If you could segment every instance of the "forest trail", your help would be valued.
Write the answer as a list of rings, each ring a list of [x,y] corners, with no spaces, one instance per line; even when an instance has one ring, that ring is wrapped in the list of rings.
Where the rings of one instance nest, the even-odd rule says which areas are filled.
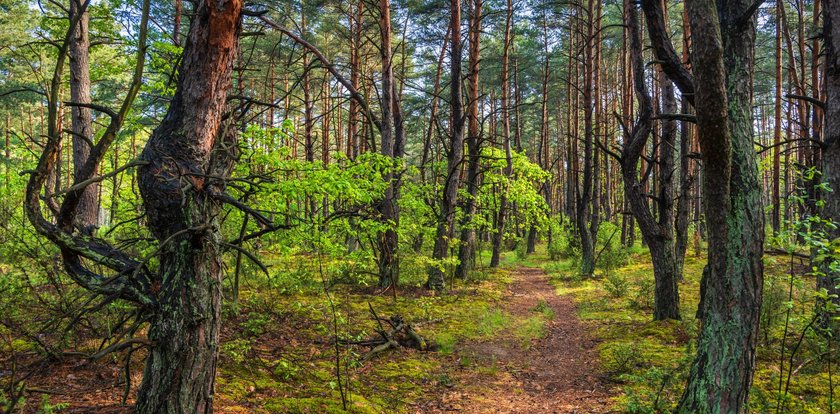
[[[457,379],[464,387],[454,387],[446,391],[435,401],[421,408],[418,412],[452,413],[556,413],[561,414],[609,413],[610,399],[615,393],[599,373],[597,343],[588,335],[587,328],[577,317],[575,305],[569,297],[558,296],[544,271],[537,268],[520,267],[513,272],[514,280],[500,303],[504,310],[518,317],[533,315],[536,308],[548,306],[554,313],[553,319],[547,322],[544,338],[532,340],[529,346],[523,346],[523,341],[507,329],[491,340],[464,343],[460,358],[469,357],[480,365],[492,367],[489,371],[494,375],[478,374],[472,370]]]

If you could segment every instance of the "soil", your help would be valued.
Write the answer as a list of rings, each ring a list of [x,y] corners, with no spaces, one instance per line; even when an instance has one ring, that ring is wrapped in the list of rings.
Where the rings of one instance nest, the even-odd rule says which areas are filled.
[[[565,414],[610,413],[610,401],[616,392],[606,378],[599,371],[598,355],[596,350],[597,342],[587,335],[587,326],[578,319],[575,306],[570,298],[557,295],[547,276],[541,269],[519,268],[514,272],[515,281],[510,285],[506,297],[499,303],[507,312],[520,317],[530,317],[540,302],[544,301],[554,312],[554,318],[548,322],[545,337],[533,340],[526,350],[522,340],[512,332],[503,332],[490,340],[464,343],[459,350],[460,359],[468,358],[481,366],[490,367],[482,370],[464,369],[456,371],[452,387],[438,395],[436,399],[417,406],[416,413],[561,413]]]

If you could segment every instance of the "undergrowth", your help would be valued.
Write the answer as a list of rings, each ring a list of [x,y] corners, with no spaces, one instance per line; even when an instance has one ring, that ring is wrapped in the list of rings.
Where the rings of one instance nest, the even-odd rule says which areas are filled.
[[[559,295],[570,295],[576,303],[580,318],[592,328],[592,333],[600,343],[598,347],[602,372],[622,391],[614,401],[616,411],[634,414],[670,413],[681,397],[695,352],[699,323],[694,318],[699,299],[699,284],[706,258],[689,250],[685,264],[685,280],[679,283],[682,321],[653,322],[653,274],[649,254],[637,247],[631,252],[628,263],[601,277],[582,279],[577,273],[576,262],[571,259],[542,262],[542,266],[551,277]],[[813,278],[805,275],[804,263],[798,259],[794,262],[795,272],[790,279],[790,257],[767,255],[765,259],[765,289],[757,354],[757,367],[750,396],[749,412],[775,414],[814,413],[831,413],[829,384],[838,382],[829,378],[826,356],[825,339],[806,328],[814,311]],[[785,345],[785,374],[780,378],[779,362],[786,313],[789,309],[790,314],[787,338]],[[802,342],[792,357],[791,352],[801,334]],[[786,384],[789,374],[791,383],[780,392],[780,381]]]

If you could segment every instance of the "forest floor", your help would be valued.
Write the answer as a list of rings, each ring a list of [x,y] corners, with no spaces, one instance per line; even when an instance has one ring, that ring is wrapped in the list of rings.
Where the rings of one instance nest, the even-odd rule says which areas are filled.
[[[699,323],[693,317],[699,298],[699,283],[705,261],[701,251],[686,257],[684,282],[679,284],[683,321],[652,321],[653,283],[649,255],[637,247],[619,267],[582,279],[575,258],[550,260],[543,245],[534,256],[504,255],[501,269],[478,268],[467,281],[454,280],[442,296],[421,288],[425,275],[423,263],[406,260],[404,285],[396,298],[367,283],[345,279],[340,272],[324,273],[328,284],[312,276],[321,263],[306,257],[281,257],[273,260],[271,277],[249,276],[237,306],[226,305],[216,388],[216,412],[243,414],[300,413],[304,414],[481,413],[645,414],[671,411],[680,398],[694,353]],[[755,412],[772,412],[783,401],[782,413],[828,413],[832,400],[832,378],[818,358],[824,353],[823,338],[807,330],[813,309],[812,289],[801,264],[783,256],[765,257],[766,274],[756,372],[750,403]],[[0,385],[9,373],[1,368],[10,360],[26,375],[27,399],[19,405],[21,413],[128,413],[142,375],[144,351],[139,349],[132,357],[128,405],[120,405],[125,388],[125,353],[114,354],[95,362],[69,354],[61,359],[45,358],[31,340],[5,332],[12,339],[11,354],[5,352],[0,340]],[[334,336],[351,343],[376,336],[372,308],[381,317],[400,315],[436,346],[432,352],[400,347],[365,358],[372,348],[364,345],[335,346]],[[89,353],[101,347],[101,339],[81,336],[75,347]],[[782,395],[777,394],[781,371],[791,387]],[[779,347],[787,347],[785,366],[779,368]]]
[[[613,387],[601,373],[598,360],[597,343],[589,333],[589,327],[578,318],[576,307],[569,296],[557,296],[547,274],[540,268],[519,267],[512,271],[513,282],[509,285],[504,298],[500,301],[505,311],[516,317],[526,317],[535,311],[550,315],[550,320],[543,326],[544,332],[525,344],[511,329],[503,330],[490,340],[469,340],[461,346],[460,354],[464,357],[472,358],[481,365],[497,367],[496,375],[486,375],[470,370],[461,371],[458,383],[470,384],[467,389],[454,388],[444,392],[438,400],[422,405],[417,412],[510,413],[610,413],[611,399],[615,393]]]

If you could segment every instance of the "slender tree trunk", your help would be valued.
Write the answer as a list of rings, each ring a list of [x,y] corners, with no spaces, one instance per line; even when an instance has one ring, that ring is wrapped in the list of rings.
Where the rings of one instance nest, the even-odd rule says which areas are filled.
[[[588,27],[586,37],[586,44],[583,49],[584,81],[583,85],[584,133],[584,148],[583,187],[578,202],[576,217],[578,231],[581,241],[581,274],[585,276],[591,276],[595,269],[595,256],[593,234],[597,234],[597,227],[592,225],[598,220],[592,215],[593,183],[593,142],[594,138],[593,123],[593,48],[594,31],[592,24],[593,0],[589,0]]]
[[[180,37],[181,24],[182,14],[182,0],[174,0],[174,13],[172,39],[174,46],[181,46]]]
[[[680,179],[675,228],[675,241],[676,273],[680,281],[684,280],[684,267],[685,257],[689,241],[689,230],[692,195],[696,175],[692,169],[690,154],[694,147],[694,124],[685,121],[681,123],[680,134]],[[690,67],[689,51],[691,47],[691,31],[686,10],[684,9],[682,15],[682,26],[684,35],[682,61],[689,62]],[[681,97],[681,113],[686,114],[694,113],[687,97]]]
[[[350,72],[350,82],[355,90],[360,90],[360,56],[362,25],[362,0],[355,1],[357,11],[354,15],[352,6],[349,17],[351,29]],[[352,98],[349,102],[348,117],[347,146],[347,152],[348,158],[353,159],[359,154],[358,119],[359,107],[358,101]]]
[[[451,62],[451,69],[450,76],[451,80],[450,93],[451,118],[450,125],[450,146],[447,156],[447,174],[444,184],[433,252],[433,260],[437,262],[429,266],[426,287],[438,291],[444,290],[445,284],[445,274],[443,261],[449,257],[449,245],[454,232],[454,223],[458,189],[460,182],[460,165],[463,159],[463,148],[464,138],[463,134],[464,120],[462,98],[462,75],[461,17],[460,0],[451,0],[450,4],[451,46],[450,58]]]
[[[392,169],[386,173],[385,180],[390,183],[378,207],[381,218],[389,227],[378,235],[379,263],[379,286],[396,288],[399,281],[398,237],[397,230],[399,222],[399,208],[397,202],[399,187],[397,175],[394,170],[397,165],[396,158],[401,156],[399,148],[402,137],[395,133],[397,120],[394,112],[399,112],[392,62],[390,0],[380,0],[380,22],[382,77],[382,95],[381,144],[380,153],[384,156],[392,159]]]
[[[505,150],[506,162],[504,173],[505,177],[510,178],[512,170],[512,162],[510,128],[509,93],[509,52],[511,41],[511,30],[513,14],[513,7],[512,0],[507,0],[507,5],[505,23],[505,30],[503,43],[501,101],[503,145]],[[502,246],[506,229],[506,221],[508,205],[507,191],[504,187],[501,192],[497,220],[496,233],[494,233],[491,259],[490,266],[495,268],[499,266]]]
[[[443,63],[449,40],[449,31],[447,31],[447,35],[445,36],[437,62],[436,72],[430,109],[429,121],[424,140],[423,150],[419,169],[423,183],[426,183],[426,166],[429,160],[435,128],[437,121],[437,114],[440,90],[440,86],[443,68]]]
[[[780,185],[780,152],[782,120],[782,84],[783,80],[782,71],[782,28],[781,17],[783,12],[779,9],[784,6],[782,1],[777,1],[776,6],[776,15],[775,56],[775,74],[774,129],[772,154],[773,160],[771,185],[772,191],[772,218],[771,220],[773,232],[777,234],[780,230],[781,218],[780,206],[781,208]]]
[[[214,382],[219,341],[221,310],[221,236],[217,219],[221,206],[214,195],[224,189],[224,182],[204,178],[208,175],[228,176],[232,166],[231,160],[219,160],[221,151],[212,152],[217,143],[236,131],[222,122],[241,25],[242,0],[198,1],[179,71],[178,87],[163,122],[153,132],[140,158],[149,163],[138,170],[139,184],[147,215],[148,225],[159,242],[160,260],[158,280],[157,306],[150,322],[148,337],[152,343],[137,398],[136,412],[145,414],[172,413],[211,413],[213,408]]]
[[[461,225],[461,242],[458,253],[459,262],[456,268],[456,277],[466,279],[469,273],[475,266],[476,232],[472,223],[478,206],[477,201],[478,190],[480,185],[480,157],[482,133],[479,116],[479,100],[480,96],[479,83],[480,44],[481,36],[482,0],[471,0],[471,9],[469,33],[469,81],[467,90],[468,98],[468,124],[466,142],[468,151],[466,184],[468,195],[465,201],[464,216]]]
[[[679,153],[680,159],[680,174],[679,195],[677,203],[677,208],[675,224],[675,250],[676,268],[675,272],[680,281],[684,279],[684,265],[685,257],[689,241],[689,234],[688,234],[690,219],[691,193],[694,181],[694,177],[691,172],[691,161],[690,156],[692,140],[692,125],[686,122],[683,122],[680,129],[680,149]],[[681,113],[686,114],[690,114],[691,110],[690,105],[684,97],[681,102]]]

